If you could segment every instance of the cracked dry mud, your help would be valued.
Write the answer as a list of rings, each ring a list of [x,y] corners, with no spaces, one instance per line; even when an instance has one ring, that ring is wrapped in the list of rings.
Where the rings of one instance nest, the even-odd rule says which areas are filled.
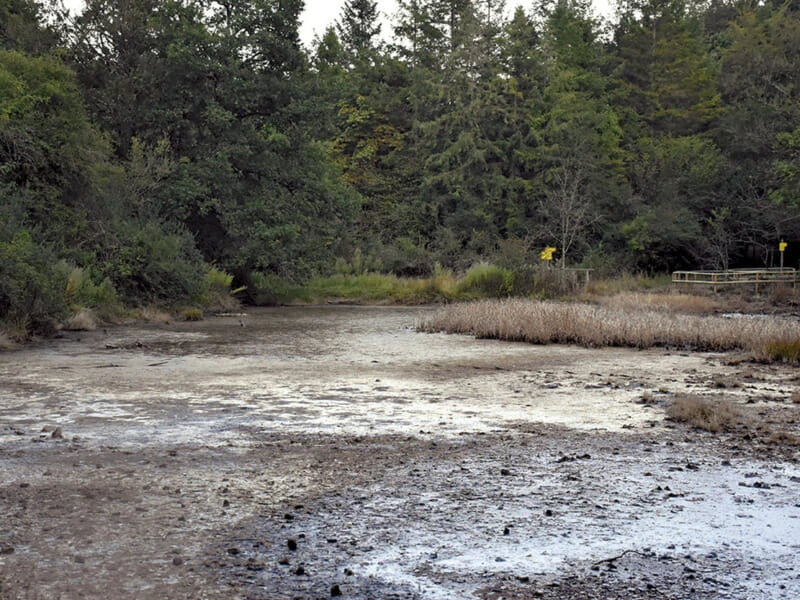
[[[415,332],[414,325],[425,309],[342,307],[252,309],[240,327],[238,316],[77,334],[0,355],[0,598],[356,598],[395,599],[480,598],[800,598],[800,457],[795,446],[773,442],[777,433],[798,435],[797,369],[748,363],[723,355],[525,345]],[[749,410],[759,425],[724,434],[697,433],[664,420],[664,402],[681,392],[723,395]]]

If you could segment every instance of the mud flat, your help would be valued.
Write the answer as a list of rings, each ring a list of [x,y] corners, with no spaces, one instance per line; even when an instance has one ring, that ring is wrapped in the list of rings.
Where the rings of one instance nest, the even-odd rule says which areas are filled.
[[[797,369],[754,364],[724,355],[526,345],[416,332],[415,324],[426,309],[325,307],[251,310],[246,318],[223,317],[197,322],[81,333],[0,355],[0,598],[403,598],[800,598],[800,457],[795,446],[774,441],[800,434]],[[723,435],[692,431],[664,420],[664,405],[675,393],[722,394],[757,416],[759,424]]]

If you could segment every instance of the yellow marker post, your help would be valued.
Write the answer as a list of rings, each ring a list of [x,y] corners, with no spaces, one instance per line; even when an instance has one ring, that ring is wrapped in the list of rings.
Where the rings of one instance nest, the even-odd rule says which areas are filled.
[[[779,244],[779,250],[781,255],[780,262],[780,268],[783,269],[784,267],[784,252],[788,245],[785,241],[781,240]]]
[[[554,252],[556,251],[556,247],[546,247],[540,254],[540,259],[548,261],[552,261]]]

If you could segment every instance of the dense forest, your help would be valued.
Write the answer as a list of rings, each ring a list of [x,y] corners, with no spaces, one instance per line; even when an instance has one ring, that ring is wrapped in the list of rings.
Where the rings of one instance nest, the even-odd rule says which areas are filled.
[[[557,265],[592,267],[602,272],[662,272],[681,267],[723,268],[775,264],[779,240],[790,241],[789,266],[795,266],[794,241],[800,242],[800,3],[741,0],[621,0],[612,23],[596,20],[586,0],[543,0],[509,14],[502,0],[401,0],[389,33],[380,29],[374,0],[348,0],[338,20],[307,50],[297,36],[303,0],[88,0],[82,13],[70,16],[59,2],[0,0],[0,318],[18,329],[35,332],[73,305],[201,301],[215,283],[268,287],[271,281],[302,281],[314,275],[366,270],[418,277],[486,262],[512,268],[538,261],[543,248],[553,246]]]

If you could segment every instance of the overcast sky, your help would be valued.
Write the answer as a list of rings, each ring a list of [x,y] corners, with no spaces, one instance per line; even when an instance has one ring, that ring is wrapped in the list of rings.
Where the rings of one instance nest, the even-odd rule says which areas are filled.
[[[309,45],[317,34],[321,37],[328,25],[333,24],[338,18],[345,0],[306,0],[306,10],[302,17],[300,32],[301,41]],[[383,28],[382,32],[384,36],[391,37],[389,22],[397,10],[397,0],[377,0],[379,10],[382,14]],[[592,0],[595,8],[602,16],[611,16],[611,7],[613,0]],[[512,14],[517,6],[521,5],[527,10],[533,4],[533,0],[506,0],[506,6],[508,14]]]
[[[333,24],[339,16],[345,0],[305,0],[306,8],[301,18],[300,37],[304,44],[310,45],[316,35],[322,36],[327,26]],[[384,36],[391,37],[389,22],[397,10],[397,0],[377,0],[379,10],[382,14]],[[529,9],[532,0],[506,0],[508,13],[512,13],[517,4]],[[607,13],[611,0],[594,0],[595,6],[599,7],[601,12]],[[65,4],[74,10],[83,8],[83,0],[65,0]]]

